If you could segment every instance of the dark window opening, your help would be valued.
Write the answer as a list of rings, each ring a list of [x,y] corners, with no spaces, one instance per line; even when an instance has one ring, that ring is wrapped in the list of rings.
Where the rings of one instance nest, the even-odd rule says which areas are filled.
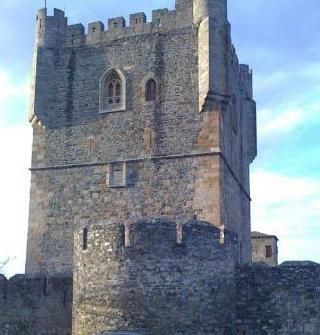
[[[108,89],[108,97],[113,97],[114,96],[113,87],[113,83],[110,83]]]
[[[233,95],[232,99],[231,114],[231,124],[234,131],[237,132],[238,126],[238,108],[239,104],[238,103],[238,99],[236,95]]]
[[[114,22],[114,28],[118,27],[117,26],[117,22]]]
[[[43,285],[43,295],[46,296],[48,295],[48,278],[44,278]]]
[[[83,231],[83,241],[82,248],[83,250],[87,250],[88,244],[88,228],[84,228]]]
[[[266,258],[271,258],[273,255],[272,250],[272,246],[270,245],[268,245],[265,247],[266,251]]]
[[[158,27],[161,27],[162,23],[161,25],[161,19],[158,19],[157,23],[158,21]]]
[[[242,259],[243,247],[242,241],[240,241],[239,250],[239,263],[241,264],[242,263]]]
[[[121,85],[119,81],[118,81],[116,85],[116,94],[114,95],[119,96],[121,95]]]
[[[152,101],[156,100],[157,94],[157,88],[156,81],[153,79],[149,79],[146,84],[145,95],[145,100],[148,101]]]
[[[65,308],[67,305],[67,293],[69,292],[65,291],[64,290],[63,297],[63,307]]]
[[[138,22],[138,18],[136,18],[135,21],[136,25]]]

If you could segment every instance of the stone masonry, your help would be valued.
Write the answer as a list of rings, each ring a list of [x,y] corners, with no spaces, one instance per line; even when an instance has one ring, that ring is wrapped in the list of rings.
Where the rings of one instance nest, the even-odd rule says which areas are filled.
[[[252,74],[248,65],[240,64],[231,40],[231,30],[227,15],[227,0],[176,0],[174,10],[162,9],[153,11],[150,23],[144,13],[130,14],[128,25],[124,17],[110,18],[106,24],[100,21],[89,23],[87,31],[82,24],[69,25],[63,11],[56,9],[51,16],[46,8],[39,10],[36,20],[36,42],[33,63],[32,90],[29,118],[33,131],[29,225],[26,266],[26,274],[12,279],[0,278],[0,335],[22,334],[27,335],[234,335],[319,335],[319,264],[297,263],[274,267],[252,265],[250,210],[249,166],[256,156],[256,111],[252,87]]]
[[[124,18],[109,19],[107,31],[101,22],[89,23],[87,35],[82,24],[68,26],[63,12],[55,9],[54,16],[47,16],[47,9],[40,10],[37,17],[34,63],[34,98],[31,105],[29,118],[33,126],[34,134],[29,228],[26,273],[32,275],[72,275],[74,231],[102,220],[118,220],[119,224],[128,226],[146,217],[170,219],[177,224],[186,222],[194,217],[206,221],[222,230],[227,229],[238,235],[239,264],[251,263],[249,165],[256,155],[255,116],[255,104],[252,98],[252,77],[248,66],[239,64],[230,36],[230,28],[227,19],[227,1],[181,0],[176,2],[176,10],[170,11],[166,9],[153,11],[152,22],[148,23],[143,13],[132,14],[127,27]],[[119,78],[119,101],[121,105],[109,108],[105,105],[106,78],[113,73]],[[120,169],[125,169],[125,184],[113,188],[109,183],[113,164],[120,164]],[[145,84],[150,79],[155,80],[157,87],[156,98],[152,101],[145,101]]]
[[[258,263],[265,264],[269,266],[278,266],[278,238],[274,235],[270,235],[258,232],[253,231],[251,234],[252,252],[252,259],[253,263]]]

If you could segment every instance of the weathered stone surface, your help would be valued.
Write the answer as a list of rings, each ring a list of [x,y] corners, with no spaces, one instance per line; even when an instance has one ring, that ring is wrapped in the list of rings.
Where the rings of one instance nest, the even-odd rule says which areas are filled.
[[[55,11],[54,16],[48,16],[45,9],[38,13],[36,49],[34,60],[34,97],[30,113],[34,128],[31,193],[27,261],[26,270],[28,274],[72,275],[74,229],[101,220],[116,218],[127,224],[145,217],[153,218],[167,217],[175,223],[195,217],[238,234],[239,263],[251,263],[250,222],[249,165],[255,156],[247,154],[257,144],[254,135],[255,124],[250,67],[240,66],[231,42],[226,13],[226,1],[177,1],[176,11],[159,10],[153,11],[152,22],[147,23],[143,13],[131,15],[129,28],[122,17],[109,20],[107,31],[101,22],[90,23],[87,36],[81,25],[68,26],[62,11]],[[101,113],[100,106],[105,88],[101,82],[110,68],[121,74],[124,90],[121,96],[121,111]],[[110,187],[110,165],[118,162],[126,166],[126,183],[121,188]],[[157,96],[155,101],[145,101],[145,85],[148,78],[154,78],[157,84]],[[208,31],[203,33],[201,26],[206,26]]]
[[[0,335],[7,335],[71,335],[72,303],[72,278],[32,278],[21,275],[17,275],[9,280],[0,275]]]
[[[236,277],[237,285],[237,293],[236,297],[238,326],[245,334],[252,335],[260,335],[264,334],[273,335],[298,335],[303,334],[316,335],[320,333],[320,265],[315,263],[293,262],[276,267],[258,266],[239,269]]]
[[[251,232],[252,254],[252,259],[253,263],[260,263],[265,264],[269,266],[278,266],[278,238],[274,235],[269,235],[258,232]]]
[[[235,291],[234,282],[235,266],[234,248],[236,244],[233,235],[225,234],[224,244],[220,244],[220,230],[210,224],[193,220],[183,225],[182,244],[177,244],[177,228],[174,222],[155,219],[151,221],[141,220],[132,224],[127,232],[130,240],[130,247],[125,247],[125,228],[118,222],[106,221],[90,227],[88,233],[88,249],[82,250],[83,236],[82,230],[75,235],[74,310],[74,334],[80,335],[98,333],[105,330],[112,331],[120,330],[146,334],[235,334],[235,312],[234,307]]]
[[[36,46],[33,63],[32,97],[28,116],[34,131],[26,276],[16,276],[9,281],[0,275],[0,335],[71,335],[71,321],[73,335],[284,335],[320,335],[320,264],[291,262],[275,268],[242,266],[251,263],[249,166],[256,155],[256,113],[252,90],[252,74],[248,65],[240,64],[231,41],[226,0],[176,0],[176,10],[161,9],[153,11],[151,23],[147,21],[144,13],[131,14],[128,27],[123,17],[111,18],[105,24],[99,21],[88,24],[87,35],[82,24],[69,25],[63,12],[55,8],[53,16],[48,16],[45,8],[38,12],[36,28]],[[146,84],[151,78],[156,84],[154,99],[146,102]]]

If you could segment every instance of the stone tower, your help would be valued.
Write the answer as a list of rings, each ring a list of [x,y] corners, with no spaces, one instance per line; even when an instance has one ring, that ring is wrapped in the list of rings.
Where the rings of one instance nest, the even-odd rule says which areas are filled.
[[[144,13],[131,14],[128,25],[123,17],[109,18],[106,29],[101,21],[89,23],[87,31],[82,24],[69,25],[63,12],[56,9],[51,17],[45,8],[38,12],[36,24],[36,45],[34,54],[32,94],[29,119],[33,129],[32,175],[26,273],[8,279],[0,274],[0,335],[228,335],[279,334],[283,335],[320,334],[320,265],[312,262],[286,262],[277,267],[276,237],[252,232],[253,252],[250,241],[250,209],[249,166],[256,154],[255,104],[252,97],[252,78],[249,66],[239,64],[230,36],[226,0],[176,0],[175,10],[154,10],[149,23]],[[253,263],[261,260],[271,266]]]
[[[152,22],[147,22],[144,13],[131,14],[128,26],[123,17],[109,19],[107,30],[102,22],[89,23],[87,35],[82,24],[69,25],[63,12],[55,8],[53,16],[48,16],[46,8],[39,11],[36,24],[36,44],[33,68],[33,96],[29,114],[34,133],[32,163],[32,175],[28,243],[26,272],[31,275],[46,274],[73,274],[73,238],[75,230],[82,229],[100,221],[116,221],[128,230],[131,224],[145,218],[164,218],[181,225],[193,218],[207,222],[222,230],[226,229],[238,235],[239,262],[246,263],[251,261],[249,166],[256,154],[255,104],[252,98],[252,76],[248,66],[239,64],[230,36],[230,26],[227,20],[227,0],[176,0],[176,10],[153,10]]]
[[[69,25],[63,12],[55,8],[53,16],[49,16],[46,9],[40,10],[37,17],[36,42],[33,67],[33,95],[30,111],[30,121],[33,127],[32,175],[26,273],[31,276],[74,276],[73,333],[77,335],[121,330],[157,334],[192,333],[201,323],[204,334],[234,333],[234,283],[231,279],[236,264],[251,263],[249,166],[256,154],[255,103],[252,96],[252,76],[249,66],[239,64],[230,36],[226,0],[177,0],[175,10],[153,10],[152,21],[148,23],[144,13],[131,14],[129,25],[123,17],[109,18],[107,30],[101,21],[89,23],[87,32],[82,24]],[[215,303],[218,299],[227,301],[221,310]]]

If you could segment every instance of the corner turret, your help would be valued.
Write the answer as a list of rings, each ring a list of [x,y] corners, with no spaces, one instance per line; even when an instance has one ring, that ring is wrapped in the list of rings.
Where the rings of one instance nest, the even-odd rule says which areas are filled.
[[[225,0],[194,0],[193,9],[193,19],[195,24],[198,25],[204,20],[208,17],[214,18],[217,24],[221,24],[223,25],[226,23],[227,19],[227,1]]]
[[[54,8],[54,16],[47,16],[47,8],[39,9],[36,19],[36,47],[41,47],[54,48],[58,46],[62,42],[65,40],[67,27],[67,19],[65,15],[64,11]]]
[[[224,101],[228,93],[228,75],[225,61],[228,57],[228,48],[230,44],[230,30],[227,18],[227,0],[193,0],[193,23],[198,29],[198,41],[199,69],[199,110],[203,111],[207,100],[218,102]]]

